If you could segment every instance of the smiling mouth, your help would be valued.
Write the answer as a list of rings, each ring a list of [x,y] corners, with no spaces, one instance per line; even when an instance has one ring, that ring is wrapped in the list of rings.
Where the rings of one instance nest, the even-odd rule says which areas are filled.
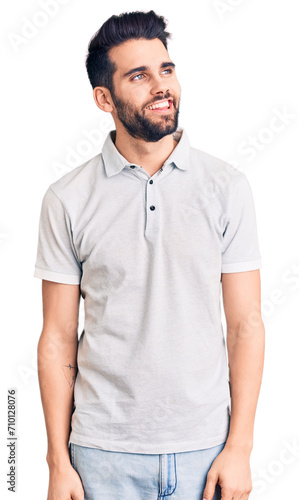
[[[172,99],[165,99],[167,100],[159,101],[151,105],[149,105],[144,109],[148,110],[162,113],[163,112],[172,110],[173,106],[173,104]]]

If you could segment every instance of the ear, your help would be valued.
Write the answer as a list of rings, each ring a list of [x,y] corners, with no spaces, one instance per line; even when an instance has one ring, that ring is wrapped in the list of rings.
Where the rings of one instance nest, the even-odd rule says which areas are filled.
[[[102,110],[106,112],[112,112],[115,108],[110,92],[106,87],[95,87],[93,91],[93,96],[96,103],[98,107]]]

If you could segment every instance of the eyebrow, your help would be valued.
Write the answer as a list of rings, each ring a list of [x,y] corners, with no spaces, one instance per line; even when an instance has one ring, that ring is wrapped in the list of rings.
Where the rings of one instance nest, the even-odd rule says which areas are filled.
[[[137,72],[146,71],[150,69],[148,66],[141,66],[132,69],[122,75],[122,78],[124,78],[133,74]],[[160,68],[160,69],[168,67],[172,67],[175,68],[175,64],[173,62],[167,61],[169,62],[165,62],[161,63]]]

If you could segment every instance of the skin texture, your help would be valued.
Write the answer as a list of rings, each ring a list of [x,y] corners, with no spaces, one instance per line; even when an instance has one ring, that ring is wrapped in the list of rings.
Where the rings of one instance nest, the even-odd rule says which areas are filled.
[[[173,62],[160,39],[146,40],[131,40],[111,49],[110,56],[117,68],[114,78],[114,102],[110,91],[104,87],[94,88],[93,95],[96,105],[102,110],[111,114],[115,122],[116,132],[115,146],[128,161],[142,166],[151,176],[160,169],[177,144],[173,139],[171,131],[175,126],[178,113],[181,89],[174,70],[171,66],[161,68],[162,63]],[[227,325],[227,344],[229,363],[232,406],[230,432],[224,448],[214,461],[208,473],[204,496],[207,500],[213,499],[216,483],[221,484],[222,500],[247,500],[252,487],[249,459],[253,444],[253,430],[257,401],[261,383],[264,355],[264,327],[261,316],[260,303],[260,270],[245,272],[222,274],[222,287],[224,308]],[[84,500],[84,492],[80,477],[71,465],[67,448],[73,404],[74,383],[77,371],[77,355],[78,339],[77,335],[80,293],[80,285],[68,285],[42,280],[44,323],[38,346],[38,374],[48,440],[47,462],[49,466],[49,486],[47,500]],[[173,98],[173,107],[170,113],[154,113],[145,109],[148,105],[166,97]],[[147,66],[146,70],[136,72],[124,78],[124,73],[141,66]],[[150,134],[156,140],[150,141],[144,128],[150,122]]]

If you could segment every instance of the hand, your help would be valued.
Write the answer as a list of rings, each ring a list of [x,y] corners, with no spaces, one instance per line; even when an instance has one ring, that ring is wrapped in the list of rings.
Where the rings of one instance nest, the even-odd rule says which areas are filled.
[[[84,492],[82,483],[79,475],[69,462],[62,467],[50,467],[49,484],[47,500],[84,500]]]
[[[252,489],[252,485],[250,465],[250,453],[241,448],[232,446],[225,446],[223,449],[215,459],[212,464],[207,475],[207,479],[205,489],[203,495],[203,500],[212,500],[217,482],[218,482],[221,488],[221,500],[247,500]]]

